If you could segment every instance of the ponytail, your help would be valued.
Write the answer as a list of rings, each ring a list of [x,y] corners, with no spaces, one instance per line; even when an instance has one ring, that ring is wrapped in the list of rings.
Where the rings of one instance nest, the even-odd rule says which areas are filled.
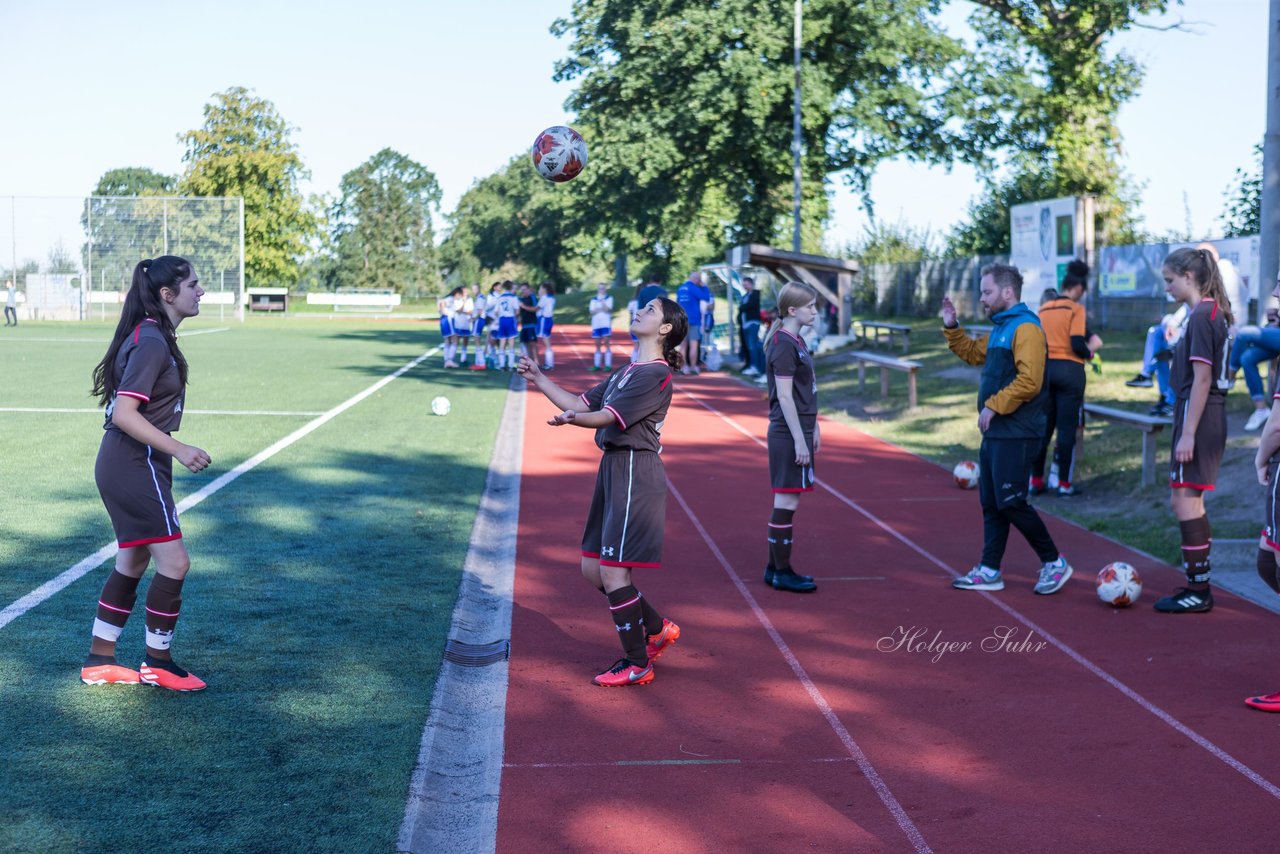
[[[91,393],[104,406],[110,403],[117,389],[116,360],[121,346],[138,325],[148,319],[154,320],[160,329],[178,369],[181,383],[185,386],[188,379],[188,365],[177,344],[175,328],[165,309],[160,293],[165,287],[176,293],[193,268],[188,261],[176,256],[162,256],[154,260],[146,259],[136,265],[129,290],[126,295],[118,324],[106,353],[93,372],[93,387]]]
[[[1191,275],[1203,296],[1214,300],[1229,326],[1233,325],[1235,321],[1231,309],[1231,305],[1217,261],[1212,252],[1203,248],[1184,248],[1175,251],[1166,258],[1163,266],[1179,275]]]
[[[680,345],[688,334],[688,319],[684,310],[677,302],[665,297],[658,297],[663,313],[663,324],[671,324],[671,330],[662,338],[661,343],[663,357],[673,372],[681,368],[683,360],[679,350]]]

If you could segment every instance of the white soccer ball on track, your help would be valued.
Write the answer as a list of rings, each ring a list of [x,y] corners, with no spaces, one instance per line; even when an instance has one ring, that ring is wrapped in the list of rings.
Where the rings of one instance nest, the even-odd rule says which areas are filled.
[[[1097,594],[1103,602],[1118,608],[1130,605],[1137,600],[1142,591],[1142,581],[1135,568],[1124,562],[1114,562],[1105,566],[1098,574],[1096,584]]]
[[[451,410],[451,404],[448,398],[441,396],[436,396],[431,403],[431,409],[434,414],[438,416],[447,416]]]
[[[962,461],[956,465],[953,471],[953,475],[956,485],[962,489],[974,489],[978,485],[979,473],[979,468],[976,462],[968,461]]]

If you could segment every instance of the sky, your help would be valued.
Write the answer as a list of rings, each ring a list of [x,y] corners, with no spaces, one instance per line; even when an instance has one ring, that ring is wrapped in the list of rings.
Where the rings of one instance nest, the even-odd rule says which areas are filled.
[[[0,196],[83,197],[111,168],[142,166],[173,175],[183,171],[181,133],[197,127],[212,93],[242,85],[273,102],[288,124],[310,174],[303,191],[335,195],[342,175],[387,146],[429,167],[438,176],[448,213],[466,189],[527,147],[543,127],[572,121],[564,106],[572,84],[553,82],[554,64],[568,53],[568,40],[551,36],[550,24],[571,12],[572,0],[366,0],[360,4],[227,1],[219,4],[0,0]],[[1267,0],[1188,0],[1154,24],[1185,18],[1195,33],[1136,30],[1116,36],[1113,48],[1127,50],[1147,67],[1142,91],[1119,112],[1126,170],[1143,186],[1140,210],[1146,229],[1158,233],[1190,227],[1197,233],[1220,235],[1224,193],[1237,167],[1253,168],[1252,147],[1261,141],[1264,127]],[[940,168],[891,161],[879,169],[871,186],[876,216],[945,235],[980,190],[981,178],[969,167]],[[0,200],[0,259],[8,263],[9,230],[17,235],[19,258],[43,255],[33,246],[67,217],[72,201]],[[856,239],[868,215],[837,179],[828,242],[837,246]],[[952,0],[943,19],[960,36],[971,3]]]

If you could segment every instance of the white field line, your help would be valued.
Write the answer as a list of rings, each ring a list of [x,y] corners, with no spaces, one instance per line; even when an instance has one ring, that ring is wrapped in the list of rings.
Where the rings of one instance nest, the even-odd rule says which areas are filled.
[[[684,511],[784,658],[825,720],[834,731],[849,754],[917,852],[932,851],[921,833],[832,708],[738,574],[732,567],[684,498],[668,477],[667,486]]]
[[[987,591],[971,591],[969,595],[980,594],[1011,617],[1039,635],[1082,667],[1123,694],[1142,708],[1242,775],[1274,798],[1280,799],[1280,788],[1185,724],[1091,661],[998,597]],[[944,571],[953,578],[959,577],[960,573],[870,512],[822,480],[816,480],[817,485],[876,525],[903,544]],[[767,448],[767,444],[733,419],[692,393],[681,389],[682,393],[761,446]]]
[[[294,416],[299,417],[324,415],[324,411],[287,411],[265,410],[214,410],[188,409],[184,414],[195,415],[261,416]],[[39,407],[0,407],[0,412],[47,414],[102,414],[102,409],[94,407],[74,408]]]
[[[230,331],[230,327],[218,327],[220,328],[193,330],[195,331],[183,332],[178,334],[179,339],[197,335],[218,333]]]
[[[194,507],[238,478],[362,401],[439,351],[438,346],[422,354],[360,392],[239,464],[178,503],[177,510],[180,514]],[[0,611],[0,629],[44,602],[114,556],[119,548],[113,541],[12,603]]]
[[[0,337],[0,343],[25,343],[29,342],[48,343],[90,343],[106,345],[111,343],[111,339],[85,338],[29,337]],[[230,326],[210,329],[203,329],[179,333],[178,337],[181,339],[197,335],[210,334],[231,331]]]

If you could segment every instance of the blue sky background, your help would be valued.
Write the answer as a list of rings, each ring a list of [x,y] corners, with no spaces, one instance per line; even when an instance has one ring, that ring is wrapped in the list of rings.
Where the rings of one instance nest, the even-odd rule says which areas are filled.
[[[383,147],[394,147],[437,173],[448,212],[471,183],[498,168],[546,126],[571,120],[563,106],[571,87],[551,81],[554,64],[568,49],[547,31],[553,19],[570,13],[570,0],[471,0],[461,3],[368,0],[360,4],[243,2],[236,0],[215,4],[0,0],[0,196],[83,196],[110,168],[139,165],[174,174],[182,171],[180,133],[200,125],[203,106],[214,92],[242,84],[273,102],[296,131],[294,138],[312,175],[303,190],[335,194],[340,177]],[[1195,33],[1134,30],[1113,41],[1147,66],[1143,90],[1119,115],[1127,170],[1144,186],[1141,210],[1147,229],[1160,233],[1190,224],[1196,232],[1219,234],[1224,191],[1237,167],[1252,166],[1251,148],[1262,140],[1264,121],[1267,0],[1189,0],[1161,22],[1181,17],[1197,23]],[[945,170],[891,162],[880,169],[872,185],[877,216],[945,234],[979,189],[978,176],[966,166]],[[829,239],[834,245],[854,239],[867,220],[855,197],[838,188]],[[960,35],[971,3],[954,0],[946,11],[946,23]]]

